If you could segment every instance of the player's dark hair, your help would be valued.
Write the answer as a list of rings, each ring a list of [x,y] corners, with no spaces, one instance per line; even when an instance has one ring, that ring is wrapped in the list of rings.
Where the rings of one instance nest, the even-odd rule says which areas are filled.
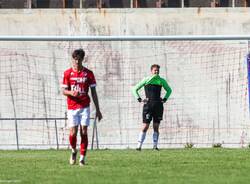
[[[151,71],[153,68],[157,68],[160,69],[160,66],[158,64],[154,64],[151,66]]]
[[[72,58],[77,59],[75,60],[82,61],[83,60],[85,55],[85,51],[82,49],[77,49],[75,50],[74,50],[72,54]]]

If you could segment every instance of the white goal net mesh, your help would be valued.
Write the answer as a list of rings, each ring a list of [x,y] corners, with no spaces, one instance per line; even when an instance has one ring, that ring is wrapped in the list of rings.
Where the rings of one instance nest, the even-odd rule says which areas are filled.
[[[160,147],[182,147],[187,143],[194,143],[197,147],[208,146],[216,143],[220,143],[230,146],[246,146],[250,140],[247,134],[249,130],[249,114],[247,68],[245,57],[248,52],[248,43],[244,41],[120,41],[67,42],[1,42],[0,49],[0,118],[34,118],[33,120],[17,120],[20,147],[52,147],[56,144],[55,139],[55,128],[54,121],[47,118],[64,118],[66,110],[66,98],[61,94],[60,85],[63,71],[70,67],[71,61],[71,54],[74,49],[83,48],[86,52],[85,65],[94,72],[97,82],[97,90],[100,106],[104,117],[98,128],[99,144],[101,148],[134,148],[137,143],[137,137],[142,125],[142,104],[138,104],[131,91],[132,87],[143,78],[150,74],[150,65],[155,64],[160,64],[160,75],[167,80],[173,92],[168,101],[164,106],[164,115],[160,127]],[[0,120],[0,148],[6,148],[16,145],[15,120]],[[68,132],[67,121],[62,120],[57,122],[58,137],[60,146],[68,146]],[[152,127],[146,138],[145,147],[152,147]],[[91,104],[91,116],[94,117],[95,111],[93,104]],[[144,90],[139,93],[144,97]],[[44,120],[36,120],[35,118],[44,118]],[[90,137],[92,131],[88,131]]]

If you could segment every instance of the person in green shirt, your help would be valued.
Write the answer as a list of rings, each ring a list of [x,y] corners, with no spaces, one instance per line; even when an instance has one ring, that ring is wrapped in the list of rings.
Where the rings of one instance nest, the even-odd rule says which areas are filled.
[[[143,115],[143,125],[142,130],[139,135],[138,141],[138,145],[136,149],[136,150],[141,151],[142,145],[145,139],[147,130],[148,130],[151,121],[153,120],[153,130],[154,128],[153,137],[153,149],[155,150],[159,150],[157,146],[158,142],[159,134],[159,126],[163,116],[163,103],[165,103],[168,99],[172,91],[165,79],[161,78],[159,75],[160,66],[156,64],[155,64],[151,66],[151,75],[147,77],[146,77],[133,87],[133,91],[132,89],[133,94],[138,101],[138,102],[142,102],[144,103],[142,117]],[[138,92],[144,86],[146,99],[142,100]],[[161,99],[161,92],[162,86],[166,92],[165,96]]]

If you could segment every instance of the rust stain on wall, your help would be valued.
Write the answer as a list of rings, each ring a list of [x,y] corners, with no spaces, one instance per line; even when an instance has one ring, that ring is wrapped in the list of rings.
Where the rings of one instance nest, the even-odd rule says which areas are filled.
[[[197,12],[198,15],[200,15],[201,11],[201,9],[202,8],[198,7]]]
[[[75,8],[74,11],[75,20],[77,20],[77,10]]]
[[[104,18],[106,16],[107,12],[105,9],[102,9],[100,8],[98,9],[100,14],[103,14]]]

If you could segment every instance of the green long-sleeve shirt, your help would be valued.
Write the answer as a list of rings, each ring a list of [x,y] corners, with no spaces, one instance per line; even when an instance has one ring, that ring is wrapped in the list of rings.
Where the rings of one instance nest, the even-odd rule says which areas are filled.
[[[165,89],[166,93],[164,97],[167,100],[172,92],[172,90],[168,84],[165,79],[161,78],[158,74],[152,76],[146,77],[133,87],[133,91],[132,89],[133,94],[137,99],[141,97],[140,96],[138,92],[143,86],[145,89],[146,97],[150,99],[160,99],[161,91],[161,87],[163,87]]]

